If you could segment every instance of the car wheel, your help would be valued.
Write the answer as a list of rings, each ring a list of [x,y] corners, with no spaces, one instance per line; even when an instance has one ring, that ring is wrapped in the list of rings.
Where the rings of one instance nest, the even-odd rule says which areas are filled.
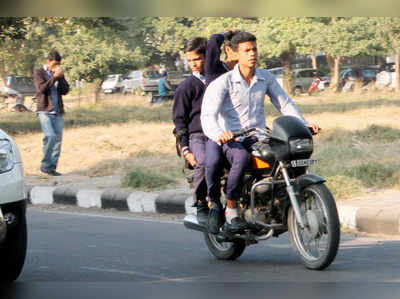
[[[27,231],[26,218],[25,213],[21,213],[18,222],[15,226],[8,229],[6,238],[0,246],[0,270],[0,281],[13,281],[17,279],[21,272],[24,264],[26,255],[27,247]]]

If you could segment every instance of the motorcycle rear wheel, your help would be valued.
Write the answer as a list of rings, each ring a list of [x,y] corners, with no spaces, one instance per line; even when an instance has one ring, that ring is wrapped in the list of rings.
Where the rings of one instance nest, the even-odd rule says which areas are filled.
[[[204,232],[204,236],[207,246],[211,252],[217,259],[222,260],[234,260],[241,256],[245,249],[247,244],[242,240],[236,240],[232,242],[220,242],[216,240],[216,235]]]
[[[304,199],[301,203],[301,209],[307,221],[308,226],[302,230],[296,219],[294,211],[292,207],[289,208],[288,219],[288,228],[291,242],[294,250],[299,256],[306,267],[313,270],[322,270],[329,266],[335,258],[339,247],[340,237],[340,226],[338,214],[334,199],[328,188],[323,184],[317,184],[308,186],[302,190],[302,198]]]

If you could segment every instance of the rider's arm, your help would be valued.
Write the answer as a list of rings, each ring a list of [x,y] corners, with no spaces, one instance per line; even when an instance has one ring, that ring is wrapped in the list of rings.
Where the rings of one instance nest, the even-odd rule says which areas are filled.
[[[226,71],[220,58],[221,54],[221,46],[223,45],[225,37],[223,33],[219,33],[211,36],[207,43],[205,60],[204,65],[204,69],[206,81],[207,85],[209,83]]]
[[[218,78],[212,82],[207,88],[204,95],[202,103],[201,112],[201,123],[204,134],[209,138],[214,141],[218,143],[219,136],[225,131],[221,128],[218,122],[218,116],[222,107],[227,90],[227,83],[224,76]]]
[[[306,125],[308,124],[297,107],[292,100],[286,93],[279,84],[276,79],[272,74],[265,70],[264,75],[267,81],[268,87],[266,93],[269,96],[272,103],[278,111],[284,115],[288,115],[297,117]]]
[[[188,94],[189,90],[187,88],[183,88],[180,84],[176,90],[174,94],[173,115],[173,121],[175,125],[177,132],[179,136],[179,143],[182,149],[183,155],[185,152],[185,150],[188,150],[189,144],[189,138],[188,125],[190,121],[189,117],[191,108],[190,95]]]

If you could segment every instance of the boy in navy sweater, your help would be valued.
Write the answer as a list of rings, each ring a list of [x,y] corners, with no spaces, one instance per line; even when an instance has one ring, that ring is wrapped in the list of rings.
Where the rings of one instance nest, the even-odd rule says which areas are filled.
[[[209,209],[207,203],[207,188],[205,180],[205,146],[207,138],[203,133],[200,120],[200,113],[203,95],[205,90],[204,63],[206,52],[206,46],[207,40],[199,36],[188,41],[184,50],[189,66],[192,71],[192,75],[185,79],[177,88],[174,95],[173,114],[173,120],[176,128],[176,132],[183,156],[194,169],[194,204],[197,208],[197,216],[199,223],[206,223],[208,218]]]

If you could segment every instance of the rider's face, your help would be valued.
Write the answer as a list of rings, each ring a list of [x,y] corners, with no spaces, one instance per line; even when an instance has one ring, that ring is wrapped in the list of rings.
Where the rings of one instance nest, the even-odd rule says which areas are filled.
[[[204,58],[205,58],[203,54],[200,54],[195,51],[191,51],[185,53],[189,66],[192,71],[192,72],[203,73],[204,69]]]
[[[248,41],[248,42],[239,43],[238,46],[238,52],[237,50],[238,56],[238,61],[240,65],[245,66],[251,68],[255,67],[257,62],[258,56],[257,46],[255,42]]]

